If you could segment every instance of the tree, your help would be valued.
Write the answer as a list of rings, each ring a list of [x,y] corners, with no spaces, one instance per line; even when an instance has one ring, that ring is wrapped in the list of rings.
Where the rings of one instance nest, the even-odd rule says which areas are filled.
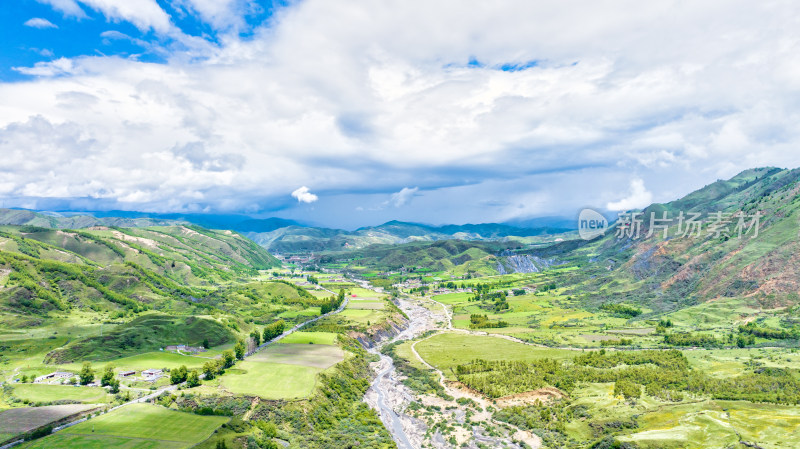
[[[216,360],[210,360],[204,364],[202,369],[206,380],[210,380],[214,378],[219,370],[219,362]]]
[[[231,350],[225,350],[222,354],[222,365],[223,369],[226,369],[232,367],[235,363],[236,358],[234,352]]]
[[[208,349],[210,348],[210,346],[209,342],[207,338],[204,338],[203,342],[202,343],[203,348]]]
[[[112,378],[108,385],[110,386],[110,392],[113,394],[119,393],[120,389],[120,383],[118,379],[112,377]]]
[[[197,370],[193,370],[188,374],[186,382],[187,382],[187,386],[191,388],[196,387],[200,385],[200,379]]]
[[[261,343],[262,333],[255,329],[250,333],[250,337],[254,340],[256,346],[260,345]]]
[[[85,361],[79,374],[80,384],[85,385],[89,384],[93,382],[95,378],[95,374],[91,367],[91,363]]]
[[[20,382],[23,383],[27,383],[28,381],[28,376],[26,375],[22,375]]]
[[[227,449],[227,445],[224,440],[221,439],[217,441],[216,445],[216,449]]]
[[[236,344],[234,348],[236,359],[241,360],[245,357],[246,348],[245,344],[243,340],[239,340]]]
[[[101,378],[101,386],[109,386],[114,379],[114,369],[113,365],[107,365],[103,374]]]
[[[170,374],[171,384],[179,384],[186,381],[188,376],[187,367],[184,365],[176,369],[172,370]]]
[[[285,324],[284,320],[279,320],[264,327],[263,340],[265,342],[270,341],[279,336],[284,332]]]

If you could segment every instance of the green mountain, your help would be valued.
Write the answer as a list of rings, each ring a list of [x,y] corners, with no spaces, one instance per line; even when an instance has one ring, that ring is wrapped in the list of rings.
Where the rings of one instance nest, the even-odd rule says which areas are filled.
[[[545,257],[554,257],[575,263],[582,268],[575,272],[573,280],[582,286],[574,291],[596,301],[632,301],[649,305],[657,310],[669,310],[718,298],[743,297],[767,307],[796,303],[800,276],[800,242],[798,236],[800,217],[800,169],[757,168],[745,171],[728,180],[719,180],[678,200],[663,204],[653,204],[643,210],[637,239],[635,233],[636,225],[630,226],[631,232],[622,233],[622,223],[618,222],[605,235],[590,242],[578,241],[564,242],[550,247],[527,250],[521,253]],[[685,218],[696,212],[702,222],[699,235],[695,232],[684,235],[688,226],[685,220],[680,227],[678,218],[683,211]],[[738,212],[744,213],[744,232],[751,225],[750,231],[740,237],[736,227],[739,223]],[[651,212],[656,219],[666,213],[670,223],[654,221],[651,234]],[[759,214],[757,236],[754,214]],[[666,238],[660,225],[668,225]],[[724,221],[720,222],[717,213],[722,213]]]
[[[204,305],[201,300],[218,290],[220,286],[239,280],[248,280],[260,270],[278,267],[280,263],[264,249],[241,235],[230,231],[213,231],[194,226],[179,226],[136,228],[95,227],[82,230],[59,230],[29,226],[2,226],[0,230],[0,307],[4,311],[1,324],[13,327],[17,324],[24,327],[28,316],[45,315],[50,311],[66,313],[71,310],[87,310],[118,314],[153,309],[169,312],[192,310]]]
[[[150,218],[104,217],[97,217],[86,215],[63,216],[18,209],[0,209],[0,225],[32,226],[57,229],[79,229],[98,226],[134,227],[165,226],[187,223],[184,221]]]
[[[415,242],[429,242],[452,239],[477,241],[500,240],[513,240],[525,242],[539,238],[569,232],[568,228],[549,227],[527,228],[494,223],[434,226],[396,221],[391,221],[378,226],[360,228],[354,231],[334,229],[294,226],[283,227],[269,232],[250,232],[245,234],[259,244],[274,252],[284,254],[335,251],[351,251],[378,244],[387,245]]]

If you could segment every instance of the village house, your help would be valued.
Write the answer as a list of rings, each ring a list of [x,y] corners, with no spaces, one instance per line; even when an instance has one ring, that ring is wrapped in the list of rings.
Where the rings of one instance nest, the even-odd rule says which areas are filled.
[[[148,369],[141,372],[142,376],[145,381],[153,381],[157,380],[162,377],[163,377],[163,371],[160,369]]]
[[[132,376],[136,374],[136,371],[134,370],[126,370],[119,373],[118,372],[118,377],[122,377],[121,378]]]
[[[74,374],[70,372],[65,372],[57,371],[41,376],[37,377],[34,381],[34,383],[41,383],[46,381],[50,381],[62,379],[66,379],[74,377]]]

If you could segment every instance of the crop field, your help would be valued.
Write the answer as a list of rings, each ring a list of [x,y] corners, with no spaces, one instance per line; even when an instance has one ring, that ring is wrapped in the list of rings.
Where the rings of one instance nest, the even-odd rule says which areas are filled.
[[[234,368],[228,369],[224,375],[219,378],[219,383],[224,389],[236,394],[256,395],[265,399],[290,399],[306,397],[312,393],[316,384],[316,376],[321,370],[317,368],[300,365],[251,361],[240,361]]]
[[[30,448],[74,448],[99,447],[160,448],[178,449],[190,447],[206,439],[220,426],[230,419],[226,417],[212,416],[203,416],[170,410],[159,406],[146,404],[133,404],[96,417],[43,439],[35,441],[23,447]]]
[[[330,345],[334,345],[336,342],[338,334],[330,332],[309,332],[297,331],[278,341],[279,344],[309,344]]]
[[[385,304],[383,300],[368,299],[364,299],[358,300],[352,297],[347,306],[346,309],[353,310],[382,310],[385,308]]]
[[[7,438],[27,432],[48,424],[79,413],[96,408],[96,405],[69,404],[70,405],[60,405],[40,407],[35,407],[18,408],[4,411],[0,413],[0,442]]]
[[[85,387],[39,384],[15,384],[13,387],[13,395],[17,398],[35,403],[39,402],[46,403],[61,400],[69,400],[84,403],[97,403],[110,401],[111,397],[104,388],[96,387]]]
[[[347,308],[338,315],[340,316],[357,323],[362,324],[374,323],[382,319],[386,315],[381,310],[361,309],[355,309]]]
[[[283,344],[271,345],[249,357],[247,361],[254,362],[268,362],[282,364],[301,365],[316,368],[325,369],[330,367],[344,359],[344,352],[337,346],[318,344]]]
[[[415,347],[420,356],[432,365],[440,369],[448,376],[452,375],[450,368],[480,358],[487,360],[504,360],[525,361],[536,360],[544,358],[567,359],[579,354],[580,352],[562,349],[541,348],[512,341],[500,337],[473,335],[455,332],[439,334],[418,343]]]

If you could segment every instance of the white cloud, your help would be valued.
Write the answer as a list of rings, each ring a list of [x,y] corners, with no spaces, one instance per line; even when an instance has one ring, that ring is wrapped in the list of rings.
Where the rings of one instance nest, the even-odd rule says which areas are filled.
[[[618,201],[608,202],[606,206],[607,209],[613,211],[626,211],[636,209],[641,209],[653,203],[653,195],[645,188],[644,181],[639,178],[635,178],[630,181],[630,188],[628,196]]]
[[[241,13],[244,8],[241,7],[242,0],[177,0],[176,4],[181,5],[188,10],[195,12],[200,16],[203,21],[210,24],[217,29],[223,29],[241,27],[244,22]]]
[[[412,198],[416,195],[419,189],[416,187],[412,188],[404,187],[398,192],[392,194],[388,203],[389,204],[396,208],[402,207],[410,202]]]
[[[74,72],[75,68],[73,60],[66,58],[61,58],[51,61],[35,63],[34,67],[14,67],[13,69],[19,72],[27,75],[47,77],[69,74]]]
[[[113,0],[79,0],[84,4],[104,14],[107,19],[116,21],[123,20],[131,22],[142,31],[146,31],[152,29],[157,32],[164,33],[170,30],[171,25],[169,16],[157,3],[155,0],[127,0],[123,1]]]
[[[318,201],[318,196],[310,192],[308,187],[302,186],[291,193],[291,196],[297,199],[301,203],[312,203]]]
[[[59,27],[48,20],[43,18],[31,18],[24,23],[25,26],[42,29],[47,28],[57,28]]]
[[[40,3],[49,4],[53,9],[62,13],[66,17],[86,18],[85,12],[80,7],[75,0],[36,0]]]
[[[146,32],[151,29],[159,33],[167,33],[173,29],[169,16],[158,4],[156,0],[48,0],[35,0],[41,3],[48,4],[55,10],[63,13],[65,17],[86,18],[86,14],[78,3],[79,2],[101,13],[110,21],[129,21],[140,30]]]
[[[394,213],[425,207],[428,215],[436,212],[430,201],[448,202],[444,191],[467,192],[455,202],[504,200],[508,205],[481,209],[495,214],[487,217],[474,208],[475,222],[546,212],[547,208],[588,205],[561,184],[539,184],[547,173],[560,173],[574,194],[595,179],[636,172],[652,191],[678,195],[745,168],[764,165],[800,166],[800,104],[795,100],[800,78],[800,34],[796,25],[800,4],[786,0],[767,3],[736,0],[679,3],[574,1],[569,4],[500,0],[467,8],[460,1],[357,2],[345,6],[324,0],[305,0],[279,10],[268,25],[244,40],[231,33],[217,46],[198,38],[190,41],[192,52],[166,53],[164,65],[98,56],[44,62],[16,70],[41,77],[28,82],[0,83],[0,142],[14,142],[20,129],[37,116],[56,127],[68,126],[103,149],[92,161],[94,169],[81,171],[47,157],[10,182],[15,196],[29,190],[45,197],[103,191],[104,198],[137,199],[156,209],[212,205],[214,209],[285,207],[285,185],[310,185],[328,200],[333,194],[376,195],[355,204],[381,205],[389,193],[415,186],[426,193]],[[125,2],[82,0],[113,20],[128,20],[145,30],[173,30],[169,17],[154,0]],[[181,4],[217,27],[236,26],[244,1],[181,0]],[[57,147],[76,161],[84,160],[83,148],[71,138]],[[619,192],[601,191],[591,198],[599,204],[621,203]],[[25,145],[56,147],[47,136],[28,135]],[[539,61],[526,70],[502,71],[501,66]],[[516,182],[513,191],[492,188],[497,180]],[[76,2],[48,0],[65,12]]]

